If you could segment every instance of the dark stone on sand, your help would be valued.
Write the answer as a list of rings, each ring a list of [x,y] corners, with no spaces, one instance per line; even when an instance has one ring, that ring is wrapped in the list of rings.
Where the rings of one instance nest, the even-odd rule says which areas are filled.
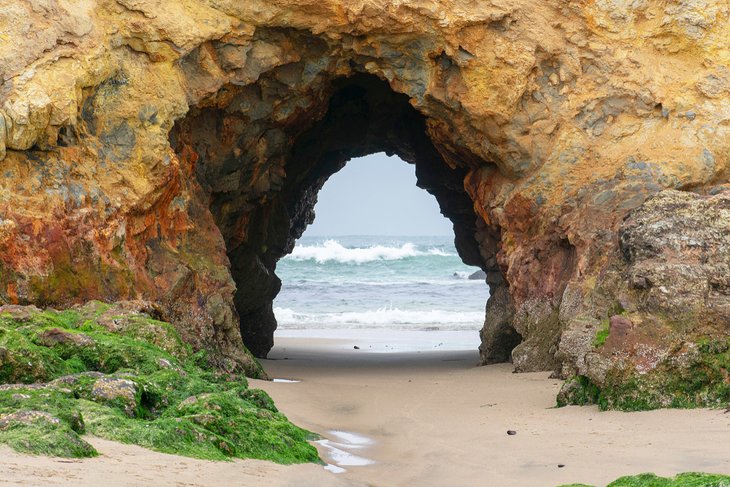
[[[507,433],[508,435],[512,436],[517,434],[517,432],[513,430],[508,430]]]

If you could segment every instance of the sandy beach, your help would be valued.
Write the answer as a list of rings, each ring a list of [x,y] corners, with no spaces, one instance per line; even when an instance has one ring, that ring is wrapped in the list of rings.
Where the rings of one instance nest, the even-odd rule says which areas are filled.
[[[665,476],[687,471],[730,473],[730,415],[716,410],[663,410],[635,413],[599,412],[597,407],[553,407],[561,382],[548,378],[549,373],[513,374],[510,364],[477,367],[477,352],[461,350],[383,354],[367,352],[368,343],[281,337],[264,366],[271,376],[303,381],[299,383],[256,383],[270,393],[282,410],[296,423],[326,436],[328,431],[345,430],[373,439],[373,445],[351,451],[376,463],[364,466],[347,466],[338,477],[370,485],[493,486],[550,486],[575,482],[603,485],[620,476],[650,471]],[[320,448],[323,458],[328,459],[328,448]]]
[[[258,461],[208,462],[159,453],[98,439],[91,440],[103,456],[86,460],[70,460],[20,455],[4,447],[0,453],[1,485],[64,485],[293,486],[547,486],[576,482],[603,485],[619,476],[649,471],[666,476],[686,471],[730,473],[730,415],[720,410],[663,410],[637,413],[599,412],[596,407],[553,408],[560,381],[547,378],[549,373],[513,374],[509,364],[478,368],[476,350],[443,350],[436,340],[433,351],[384,353],[384,340],[342,336],[336,339],[295,337],[277,337],[277,345],[263,365],[275,381],[252,381],[252,386],[267,390],[290,420],[323,436],[317,446],[332,472],[317,464],[284,466]],[[433,332],[426,332],[428,341],[434,338]]]
[[[127,445],[96,438],[85,437],[102,455],[92,459],[68,459],[18,454],[7,447],[0,447],[0,486],[41,487],[50,486],[99,487],[166,486],[187,487],[209,486],[213,487],[241,486],[308,487],[334,487],[350,485],[344,480],[337,478],[318,465],[311,464],[307,465],[285,466],[263,461],[251,460],[224,462],[206,461],[155,452],[133,445]]]

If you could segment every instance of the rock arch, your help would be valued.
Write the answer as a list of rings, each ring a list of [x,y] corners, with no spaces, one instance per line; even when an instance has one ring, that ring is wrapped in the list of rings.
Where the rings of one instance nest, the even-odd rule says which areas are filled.
[[[726,264],[724,220],[703,222],[714,230],[698,234],[705,255],[683,271],[697,305],[686,313],[681,326],[665,317],[671,307],[656,289],[674,289],[656,268],[670,264],[671,254],[639,251],[644,226],[670,219],[670,207],[721,212],[728,179],[730,81],[727,50],[728,12],[718,3],[698,14],[688,3],[650,1],[619,8],[600,3],[430,2],[253,1],[177,2],[164,8],[148,0],[91,1],[86,8],[69,8],[61,0],[35,7],[20,2],[1,15],[28,17],[47,27],[39,39],[27,40],[18,24],[6,21],[15,42],[0,47],[0,301],[65,306],[91,299],[152,301],[194,347],[207,349],[220,368],[257,370],[241,342],[241,330],[257,354],[266,353],[271,320],[267,303],[279,285],[271,270],[309,219],[314,196],[320,184],[350,156],[384,148],[417,165],[419,183],[438,197],[443,212],[454,221],[460,255],[487,270],[494,292],[488,306],[481,350],[484,363],[507,360],[510,351],[517,371],[554,369],[564,376],[583,375],[598,384],[607,384],[610,370],[632,370],[645,365],[644,349],[668,357],[679,341],[727,333],[727,286],[708,259]],[[627,337],[600,350],[592,343],[597,332],[610,322]]]
[[[472,202],[462,185],[468,168],[448,166],[427,135],[425,118],[410,105],[407,96],[394,92],[386,82],[372,75],[355,74],[330,80],[317,103],[288,123],[278,124],[270,120],[258,127],[251,123],[248,108],[262,99],[278,100],[295,94],[262,95],[261,90],[242,90],[226,100],[227,106],[192,110],[171,132],[172,145],[178,153],[195,154],[198,178],[210,198],[211,210],[227,244],[233,279],[238,283],[235,300],[245,344],[256,355],[264,357],[273,344],[273,334],[276,324],[272,309],[272,301],[281,286],[275,272],[276,261],[292,250],[295,241],[313,219],[317,193],[329,177],[344,166],[349,159],[383,151],[395,155],[415,165],[419,185],[436,196],[444,213],[454,224],[457,250],[466,263],[486,268],[476,237],[477,221]],[[258,158],[262,139],[266,145],[265,158]],[[263,191],[256,195],[255,186],[264,187]],[[263,167],[268,167],[269,174],[262,177]],[[492,265],[491,272],[500,273],[498,267]]]

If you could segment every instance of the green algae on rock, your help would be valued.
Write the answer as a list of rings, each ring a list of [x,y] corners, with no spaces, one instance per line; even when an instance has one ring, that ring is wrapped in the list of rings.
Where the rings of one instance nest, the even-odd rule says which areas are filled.
[[[647,473],[631,476],[623,476],[607,485],[609,487],[726,487],[730,486],[730,476],[726,475],[694,472],[680,473],[674,477],[669,478],[656,476],[655,474]],[[587,484],[566,484],[558,487],[594,487]]]
[[[313,435],[289,422],[264,391],[249,388],[245,376],[226,374],[211,366],[204,352],[192,353],[190,346],[184,344],[171,326],[138,313],[132,314],[117,311],[115,332],[97,319],[107,311],[89,313],[89,307],[60,312],[13,306],[0,308],[0,400],[0,441],[19,451],[68,457],[86,457],[98,454],[82,437],[84,433],[165,452],[207,459],[250,458],[267,459],[282,463],[319,462],[316,449],[307,442]]]
[[[730,339],[704,338],[693,342],[683,342],[678,344],[650,370],[639,372],[630,367],[623,368],[615,367],[608,370],[602,383],[598,384],[586,376],[575,376],[567,380],[557,398],[557,406],[597,404],[602,410],[613,409],[628,411],[646,410],[667,407],[683,408],[704,407],[724,407],[730,404],[730,383],[727,378],[730,367]]]
[[[609,320],[604,320],[601,324],[592,343],[594,347],[599,347],[603,345],[608,337],[610,331],[609,326]]]
[[[557,406],[562,407],[568,405],[589,405],[598,404],[600,394],[600,390],[586,376],[574,376],[566,380],[557,397]]]
[[[92,457],[98,454],[94,448],[79,436],[79,431],[73,427],[79,427],[79,422],[65,421],[46,412],[25,409],[14,413],[1,414],[0,419],[0,442],[8,445],[20,452],[66,457]],[[83,429],[83,423],[80,424]]]

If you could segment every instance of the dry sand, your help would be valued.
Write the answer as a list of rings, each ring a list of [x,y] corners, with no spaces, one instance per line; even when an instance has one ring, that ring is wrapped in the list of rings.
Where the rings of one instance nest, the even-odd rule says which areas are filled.
[[[122,444],[96,438],[84,437],[101,452],[101,457],[80,460],[21,455],[5,447],[0,448],[0,486],[72,486],[76,487],[159,486],[191,487],[197,486],[226,487],[230,486],[323,487],[335,487],[348,485],[344,480],[336,478],[320,466],[312,464],[288,467],[262,461],[251,460],[227,462],[217,462],[200,460],[154,452],[135,446]]]
[[[0,449],[0,485],[45,485],[114,486],[118,485],[229,486],[341,486],[362,485],[385,486],[554,486],[562,483],[581,482],[602,485],[619,476],[647,471],[668,475],[684,471],[730,472],[730,414],[707,410],[666,410],[638,413],[598,412],[595,407],[552,408],[560,381],[548,379],[548,373],[512,374],[510,365],[476,367],[477,355],[471,351],[392,353],[367,353],[367,343],[299,338],[277,338],[277,345],[264,365],[271,377],[302,380],[298,383],[251,381],[253,386],[267,390],[289,419],[338,443],[344,442],[330,431],[352,432],[373,441],[370,445],[345,446],[340,449],[376,462],[365,466],[344,466],[346,471],[335,475],[316,465],[283,466],[257,461],[209,462],[151,452],[137,447],[92,438],[102,457],[85,460],[67,460],[19,455],[6,448]],[[334,463],[328,448],[318,444],[323,458]]]

